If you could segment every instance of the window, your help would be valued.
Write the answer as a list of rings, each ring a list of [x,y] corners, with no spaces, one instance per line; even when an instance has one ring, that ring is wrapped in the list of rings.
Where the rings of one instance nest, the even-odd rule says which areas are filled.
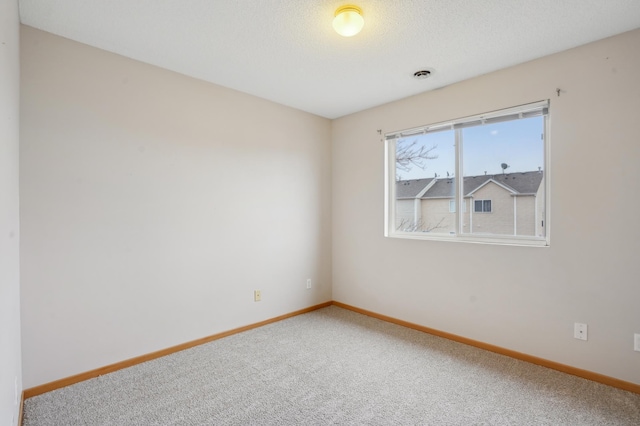
[[[479,212],[490,213],[491,211],[491,200],[474,200],[474,212]]]
[[[451,213],[455,213],[456,211],[456,201],[454,200],[450,200],[449,203],[449,212]],[[463,205],[462,203],[463,211],[464,212],[466,212],[466,203],[464,203]]]
[[[389,237],[410,238],[543,246],[549,243],[547,207],[549,182],[547,170],[548,122],[549,100],[478,115],[385,134],[386,164],[386,192],[385,235]]]

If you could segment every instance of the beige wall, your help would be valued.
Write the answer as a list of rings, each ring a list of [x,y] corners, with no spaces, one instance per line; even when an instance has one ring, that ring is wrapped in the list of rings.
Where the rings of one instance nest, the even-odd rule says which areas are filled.
[[[167,347],[311,306],[331,299],[331,166],[330,121],[325,119],[150,66],[27,27],[22,27],[21,188],[22,230],[23,354],[25,387],[30,387]],[[262,302],[253,302],[253,289],[262,289]],[[306,278],[312,278],[313,288],[306,290]]]
[[[26,388],[328,300],[333,299],[424,325],[640,384],[639,354],[632,351],[632,333],[640,333],[638,261],[640,231],[633,225],[639,205],[633,195],[640,187],[640,148],[634,123],[639,106],[640,30],[339,119],[333,122],[143,64],[23,26],[22,56],[21,159],[23,350]],[[552,237],[549,249],[390,239],[383,238],[383,147],[374,130],[392,131],[543,99],[551,98]],[[5,230],[17,228],[17,139],[18,23],[16,2],[0,2],[1,35],[10,41],[2,47],[0,95],[0,154],[1,224]],[[3,233],[0,273],[2,336],[11,342],[1,345],[0,423],[14,415],[13,377],[20,377],[18,306],[18,231]],[[574,321],[589,323],[590,340],[585,342],[571,338]],[[595,170],[618,170],[618,179],[591,179]],[[263,303],[252,302],[252,290],[263,291]],[[312,291],[304,289],[307,276],[315,280]],[[596,206],[591,201],[594,190],[603,197]],[[419,267],[429,258],[429,274]],[[333,197],[329,184],[333,167]]]
[[[19,28],[18,7],[17,0],[0,0],[0,231],[0,425],[17,425],[19,407],[16,397],[22,390],[20,327],[19,243],[20,234],[19,214]]]
[[[634,195],[640,191],[640,145],[638,141],[637,114],[640,109],[640,53],[640,29],[625,34],[335,120],[333,124],[333,296],[335,300],[433,328],[640,384],[640,353],[633,351],[633,333],[640,333],[639,284],[640,227],[635,226],[640,200]],[[395,239],[383,237],[384,148],[375,131],[389,132],[550,98],[551,159],[548,171],[551,181],[551,247],[538,248]],[[585,342],[572,338],[574,321],[589,324],[589,340]],[[417,268],[429,258],[429,268]],[[599,194],[598,203],[593,203],[593,193]],[[615,171],[616,179],[607,177]]]

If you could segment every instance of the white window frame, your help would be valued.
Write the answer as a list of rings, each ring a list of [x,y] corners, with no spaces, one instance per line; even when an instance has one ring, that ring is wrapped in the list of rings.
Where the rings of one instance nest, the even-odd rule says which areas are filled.
[[[385,237],[394,238],[459,242],[503,245],[549,247],[550,243],[551,222],[550,217],[551,208],[550,203],[550,149],[549,145],[550,133],[550,100],[545,100],[486,113],[384,134],[385,164],[385,188],[384,195],[385,199],[384,232]],[[542,220],[545,225],[545,237],[536,236],[486,235],[467,233],[442,234],[398,231],[395,227],[395,187],[396,171],[395,156],[397,139],[408,136],[422,134],[432,131],[453,129],[460,132],[463,127],[469,127],[475,124],[496,122],[519,118],[537,116],[544,116],[544,131],[543,135],[544,157],[544,201],[545,205],[543,217],[535,220]],[[456,177],[462,175],[461,143],[456,143],[456,168],[455,172],[457,189],[455,197],[456,206],[464,202],[463,185],[463,180]],[[462,229],[464,209],[457,209],[455,217],[455,226],[457,230]]]

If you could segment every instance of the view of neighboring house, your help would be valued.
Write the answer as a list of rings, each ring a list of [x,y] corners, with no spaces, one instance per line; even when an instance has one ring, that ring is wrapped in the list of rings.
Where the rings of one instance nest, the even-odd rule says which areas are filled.
[[[463,185],[464,195],[464,203],[462,207],[463,233],[533,236],[545,236],[544,211],[544,178],[542,170],[492,175],[465,176]],[[451,233],[455,232],[455,220],[457,208],[455,201],[456,178],[431,178],[408,180],[400,180],[396,182],[396,230],[412,232],[424,232]]]

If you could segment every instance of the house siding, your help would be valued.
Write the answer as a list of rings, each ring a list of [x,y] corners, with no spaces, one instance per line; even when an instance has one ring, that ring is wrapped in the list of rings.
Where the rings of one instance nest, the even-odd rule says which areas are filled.
[[[535,236],[536,208],[536,197],[530,195],[528,196],[515,196],[516,206],[516,219],[517,235],[526,236]]]
[[[455,213],[449,212],[449,206],[450,198],[444,198],[440,199],[425,199],[421,200],[423,215],[423,230],[438,233],[446,233],[455,232]]]
[[[506,235],[513,235],[514,231],[513,198],[508,191],[494,183],[490,182],[473,194],[471,207],[472,215],[472,233],[486,233]],[[492,210],[490,213],[481,213],[473,211],[475,200],[491,200]]]
[[[546,232],[547,224],[544,222],[546,214],[545,209],[545,179],[544,176],[537,191],[536,198],[536,208],[537,212],[536,221],[536,236],[545,236]]]
[[[412,224],[414,221],[414,206],[415,204],[414,199],[407,199],[403,200],[396,200],[396,213],[395,219],[396,229],[401,230],[405,226]]]

